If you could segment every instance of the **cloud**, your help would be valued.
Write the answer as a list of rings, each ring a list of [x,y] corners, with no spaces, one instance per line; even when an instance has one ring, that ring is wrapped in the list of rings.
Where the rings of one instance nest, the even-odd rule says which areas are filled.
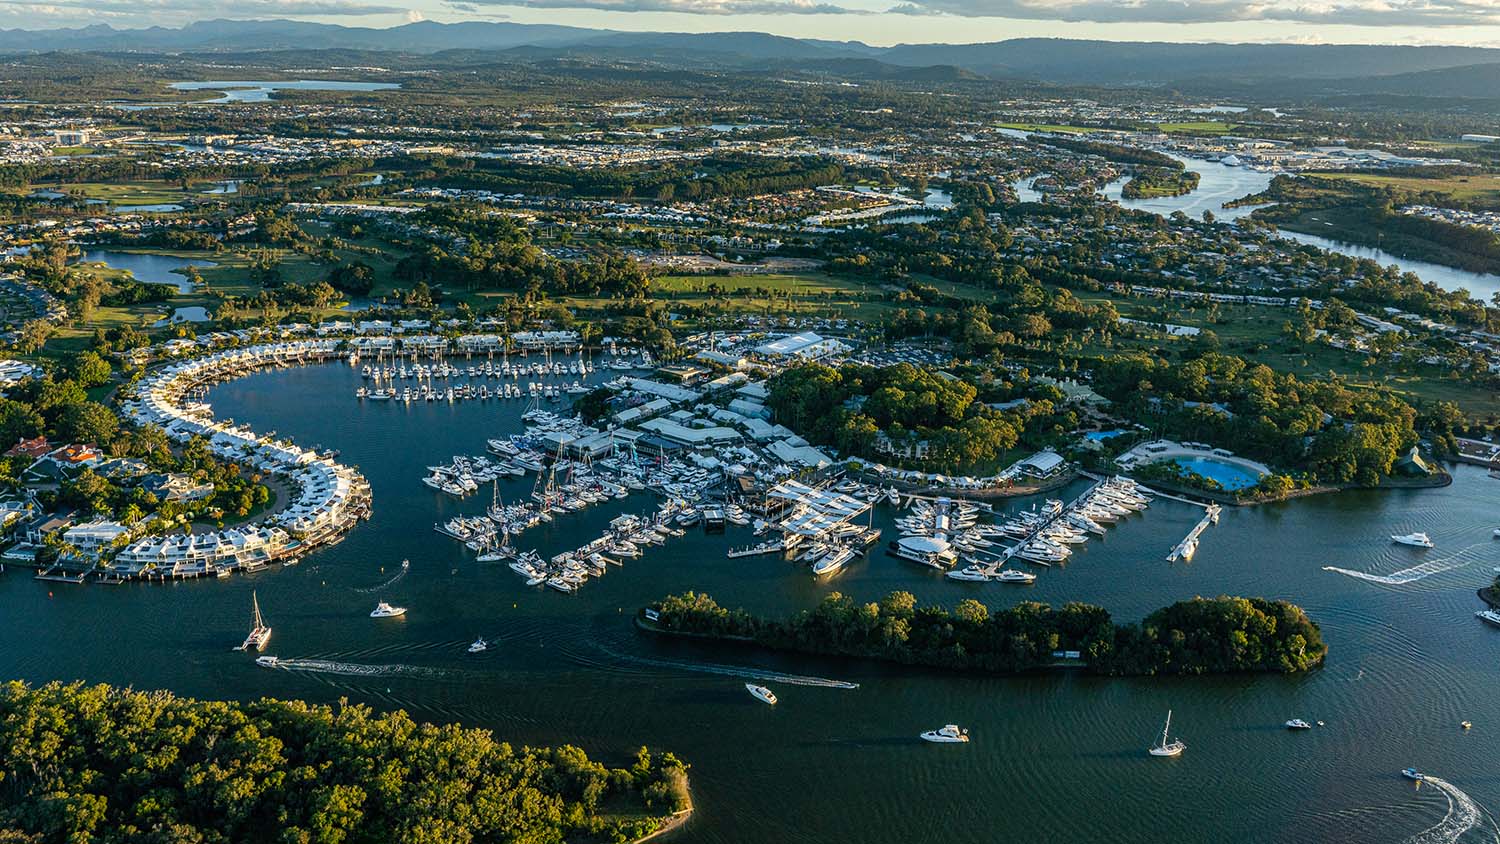
[[[88,19],[100,21],[139,21],[162,22],[187,19],[229,18],[250,19],[343,16],[355,17],[373,15],[406,14],[409,7],[373,4],[356,0],[49,0],[40,3],[29,0],[0,0],[0,17]]]
[[[484,3],[542,9],[581,9],[616,12],[662,12],[718,16],[749,14],[772,15],[799,14],[870,14],[862,11],[815,0],[479,0]]]
[[[893,14],[940,15],[1102,23],[1163,23],[1189,24],[1261,21],[1367,26],[1465,26],[1500,24],[1500,0],[909,0],[887,10]]]

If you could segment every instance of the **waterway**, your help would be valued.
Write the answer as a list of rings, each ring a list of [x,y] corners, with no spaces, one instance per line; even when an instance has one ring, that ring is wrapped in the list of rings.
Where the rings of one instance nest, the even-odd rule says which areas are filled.
[[[770,558],[725,559],[723,548],[750,540],[744,527],[720,537],[691,532],[568,595],[530,589],[504,566],[478,564],[469,551],[430,530],[435,521],[484,509],[488,496],[458,502],[419,483],[425,466],[484,449],[484,438],[519,430],[520,401],[398,405],[354,400],[360,376],[343,363],[260,373],[210,391],[218,415],[309,444],[336,447],[372,481],[376,515],[342,542],[292,567],[221,580],[122,586],[41,584],[17,568],[0,577],[0,677],[109,682],[217,698],[293,697],[409,709],[416,718],[488,727],[517,744],[574,743],[607,760],[623,760],[640,744],[671,749],[690,761],[697,814],[672,840],[724,844],[930,841],[982,844],[1023,836],[1051,841],[1174,842],[1266,841],[1401,842],[1445,820],[1465,826],[1472,807],[1500,808],[1494,760],[1500,726],[1500,632],[1475,620],[1476,589],[1500,561],[1500,543],[1491,539],[1500,485],[1478,469],[1458,466],[1454,486],[1437,490],[1345,493],[1225,512],[1189,565],[1163,559],[1203,514],[1196,507],[1164,499],[1079,550],[1068,566],[1044,570],[1034,587],[958,584],[879,552],[820,584],[803,568]],[[690,589],[709,592],[723,603],[778,614],[809,607],[834,590],[869,602],[896,588],[912,591],[924,605],[975,596],[1001,607],[1022,600],[1095,602],[1127,620],[1193,595],[1264,595],[1297,601],[1320,624],[1332,650],[1326,667],[1303,676],[1104,679],[1066,673],[1012,678],[958,675],[655,639],[632,629],[631,613],[661,595]],[[655,507],[639,493],[526,534],[519,543],[550,555],[591,537],[616,513]],[[275,633],[267,653],[316,661],[310,670],[268,671],[229,649],[244,637],[253,589]],[[1169,707],[1188,751],[1177,760],[1152,759],[1145,753]],[[966,746],[925,745],[916,734],[951,721],[971,729]],[[1415,530],[1430,532],[1438,547],[1425,551],[1392,545],[1387,536]],[[1449,788],[1415,788],[1397,772],[1410,764],[1442,778]],[[748,697],[741,684],[754,677],[775,689],[781,703],[772,709]],[[411,608],[403,620],[377,622],[366,616],[378,598]],[[1328,723],[1308,733],[1288,733],[1280,724],[1294,716]],[[858,682],[856,691],[804,685],[803,677]],[[1495,841],[1491,820],[1479,813],[1487,832],[1470,831],[1463,841]],[[484,655],[467,655],[465,645],[481,634],[493,644]],[[529,481],[502,484],[506,499],[527,494]],[[892,535],[888,507],[875,518]]]
[[[1121,198],[1124,179],[1108,183],[1102,194],[1126,208],[1152,212],[1165,216],[1179,210],[1195,219],[1208,210],[1219,220],[1234,221],[1250,214],[1257,205],[1223,209],[1223,203],[1261,192],[1270,184],[1273,174],[1244,167],[1232,167],[1216,162],[1173,155],[1190,169],[1200,174],[1199,188],[1183,196],[1129,200]],[[1438,264],[1400,257],[1379,249],[1351,244],[1312,234],[1283,230],[1281,236],[1333,252],[1374,261],[1383,266],[1396,266],[1448,291],[1467,290],[1474,297],[1486,301],[1500,289],[1500,275],[1471,272]]]
[[[335,91],[372,91],[397,89],[401,86],[396,83],[365,82],[333,80],[283,80],[279,81],[192,81],[172,83],[170,87],[176,90],[192,91],[197,90],[210,90],[222,92],[221,98],[204,102],[213,103],[268,102],[274,92],[282,90]]]
[[[210,261],[186,259],[168,255],[91,249],[84,251],[81,260],[87,262],[101,262],[110,268],[128,270],[136,280],[145,283],[173,285],[180,293],[192,293],[192,285],[181,271],[191,266],[210,267],[216,265]]]

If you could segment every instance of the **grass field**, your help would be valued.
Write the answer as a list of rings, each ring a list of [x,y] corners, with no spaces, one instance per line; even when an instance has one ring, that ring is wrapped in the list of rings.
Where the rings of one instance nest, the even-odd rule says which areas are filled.
[[[1080,134],[1095,131],[1087,127],[1065,125],[1018,123],[999,123],[997,127],[1027,132],[1067,133]]]
[[[1189,134],[1226,134],[1234,128],[1231,124],[1220,121],[1192,121],[1188,122],[1174,122],[1158,124],[1159,130],[1166,133]]]
[[[175,185],[164,181],[148,180],[139,180],[114,183],[77,183],[53,185],[37,185],[33,187],[46,187],[63,191],[75,197],[105,200],[118,205],[142,205],[178,203],[184,200],[187,193]]]
[[[1445,194],[1457,200],[1478,202],[1500,205],[1500,174],[1475,174],[1432,179],[1374,174],[1335,172],[1318,172],[1316,176],[1353,181],[1372,186],[1395,188],[1417,192],[1435,192]]]

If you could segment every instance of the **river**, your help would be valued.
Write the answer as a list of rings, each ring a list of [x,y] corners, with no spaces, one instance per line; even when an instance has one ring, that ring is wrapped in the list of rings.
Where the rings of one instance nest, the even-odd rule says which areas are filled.
[[[209,103],[265,102],[270,100],[273,93],[280,90],[337,91],[358,91],[362,92],[397,89],[401,86],[396,83],[389,83],[329,80],[283,80],[279,81],[197,81],[171,83],[170,88],[184,91],[207,90],[219,91],[224,95],[218,99],[203,101]]]
[[[1224,202],[1261,192],[1270,184],[1273,174],[1242,167],[1227,166],[1218,162],[1174,156],[1190,169],[1200,174],[1199,188],[1183,196],[1128,200],[1121,198],[1124,179],[1108,183],[1103,192],[1105,196],[1127,208],[1167,215],[1179,210],[1196,219],[1206,210],[1221,220],[1232,221],[1248,215],[1258,206],[1222,207]],[[1383,266],[1397,265],[1403,271],[1416,273],[1422,279],[1448,291],[1465,290],[1483,302],[1500,290],[1500,275],[1472,272],[1433,263],[1399,257],[1379,249],[1347,243],[1311,234],[1282,230],[1281,236],[1333,252],[1374,261]]]
[[[109,682],[217,698],[296,697],[331,703],[341,697],[425,719],[487,727],[517,744],[576,743],[597,757],[623,761],[640,743],[673,750],[690,762],[697,814],[672,840],[724,844],[928,841],[983,844],[1020,836],[1062,841],[1163,842],[1278,841],[1397,842],[1478,806],[1500,808],[1493,739],[1500,729],[1500,632],[1477,621],[1475,590],[1500,562],[1500,543],[1491,539],[1500,482],[1465,466],[1446,489],[1349,493],[1226,512],[1188,565],[1163,560],[1202,512],[1166,499],[1081,548],[1067,567],[1044,570],[1034,587],[957,584],[878,552],[822,584],[803,569],[771,558],[725,559],[724,547],[749,540],[745,527],[719,537],[690,532],[569,595],[529,589],[505,567],[475,562],[471,553],[430,529],[440,518],[483,511],[486,495],[459,503],[420,484],[423,468],[457,452],[480,453],[487,437],[520,430],[521,402],[398,405],[354,400],[359,374],[343,363],[259,373],[210,391],[217,414],[302,443],[336,447],[372,481],[376,515],[341,543],[294,566],[226,579],[159,585],[44,585],[17,568],[0,577],[0,677]],[[1067,674],[1006,678],[949,674],[651,638],[631,628],[631,613],[655,597],[692,588],[725,603],[777,614],[811,606],[834,589],[867,601],[904,588],[926,604],[976,596],[1001,607],[1023,599],[1098,602],[1123,620],[1193,595],[1242,594],[1289,598],[1305,607],[1332,647],[1327,667],[1303,676],[1106,679]],[[648,510],[655,501],[639,493],[527,534],[518,543],[550,555],[592,537],[616,512]],[[247,630],[252,589],[275,632],[267,654],[324,661],[320,671],[267,671],[232,650]],[[1145,754],[1168,709],[1188,751],[1175,761]],[[927,745],[915,735],[953,721],[972,730],[968,746]],[[1452,788],[1414,788],[1397,773],[1411,764],[1442,778]],[[1426,552],[1390,544],[1388,534],[1429,531],[1438,547]],[[377,623],[366,616],[378,598],[411,608],[404,620]],[[775,689],[781,702],[773,709],[751,699],[741,684],[754,677]],[[800,676],[858,682],[853,691],[798,684]],[[1291,716],[1328,722],[1307,734],[1281,729]],[[493,643],[484,655],[464,653],[479,634]],[[527,494],[530,483],[502,484],[506,499]],[[875,518],[892,537],[891,510],[882,505]]]

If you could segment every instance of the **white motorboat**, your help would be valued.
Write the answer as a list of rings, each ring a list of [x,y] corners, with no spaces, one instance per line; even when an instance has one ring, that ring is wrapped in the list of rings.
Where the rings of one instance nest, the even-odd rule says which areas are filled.
[[[472,654],[484,652],[488,648],[488,644],[481,636],[468,646],[467,651],[468,653]]]
[[[941,728],[921,733],[920,739],[934,743],[966,743],[970,740],[967,731],[952,723]]]
[[[1308,730],[1312,729],[1313,725],[1303,719],[1295,718],[1285,722],[1286,728],[1290,730]]]
[[[1169,710],[1161,737],[1156,744],[1149,748],[1150,755],[1158,757],[1175,757],[1181,755],[1187,746],[1181,740],[1169,738],[1171,711]]]
[[[812,565],[812,572],[816,577],[836,572],[855,556],[855,552],[850,548],[838,547],[829,552]]]
[[[386,618],[403,616],[407,612],[407,608],[394,606],[381,600],[370,614],[370,618]]]
[[[279,667],[279,658],[275,656],[266,656],[258,656],[255,661],[257,666],[268,668],[274,668]]]
[[[1425,532],[1415,532],[1410,534],[1400,535],[1392,535],[1391,539],[1394,543],[1415,547],[1430,548],[1434,547],[1434,543]]]
[[[765,687],[750,683],[746,683],[745,688],[756,698],[761,701],[770,705],[775,705],[777,702],[777,697],[771,690]]]
[[[948,571],[945,575],[948,579],[971,582],[986,582],[991,578],[986,571],[981,567],[977,565],[970,565],[961,570]]]
[[[1425,781],[1425,775],[1418,771],[1417,769],[1408,767],[1401,771],[1402,775],[1407,778],[1419,782]]]
[[[993,579],[999,582],[1006,583],[1014,583],[1027,584],[1034,583],[1037,575],[1013,569],[1006,569],[995,575]]]
[[[258,595],[252,591],[252,605],[253,609],[252,622],[252,628],[247,637],[239,649],[243,651],[253,649],[257,651],[263,650],[272,635],[272,628],[264,624],[258,603]]]
[[[1493,609],[1486,609],[1475,613],[1476,617],[1496,627],[1500,627],[1500,611]]]

